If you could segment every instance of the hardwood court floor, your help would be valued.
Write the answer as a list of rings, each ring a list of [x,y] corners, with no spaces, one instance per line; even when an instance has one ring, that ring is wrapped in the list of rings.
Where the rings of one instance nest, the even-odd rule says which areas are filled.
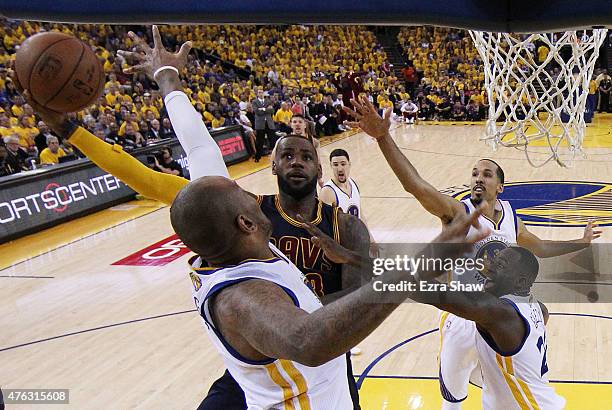
[[[111,265],[117,261],[173,234],[166,209],[149,204],[150,210],[117,226],[102,213],[91,216],[98,225],[76,220],[66,225],[85,224],[93,234],[79,240],[77,233],[67,245],[45,253],[48,243],[32,236],[1,247],[0,266],[12,265],[0,271],[0,387],[5,388],[70,388],[70,406],[39,405],[34,408],[113,409],[194,409],[213,382],[223,371],[223,363],[205,335],[191,299],[191,284],[187,276],[186,255],[162,267]],[[424,178],[446,192],[460,192],[469,181],[472,164],[481,157],[492,157],[504,167],[508,182],[572,181],[605,183],[598,188],[595,206],[579,198],[557,211],[571,216],[609,218],[608,187],[612,180],[610,136],[598,146],[586,149],[590,157],[578,161],[574,169],[561,169],[552,163],[540,169],[529,168],[521,153],[507,148],[494,152],[478,140],[484,125],[471,125],[399,125],[393,132],[397,142]],[[361,345],[364,354],[352,358],[364,409],[439,409],[437,389],[438,310],[430,307],[406,302]],[[548,303],[552,314],[548,327],[548,365],[557,390],[568,399],[568,409],[612,409],[612,306],[606,303]],[[379,242],[429,241],[439,230],[439,222],[423,210],[415,199],[403,191],[374,142],[361,133],[322,147],[324,157],[334,148],[344,148],[351,154],[353,178],[358,182],[368,225]],[[277,193],[275,179],[267,168],[239,179],[240,185],[256,193]],[[533,226],[528,228],[545,239],[567,239],[581,236],[583,227],[561,224]],[[547,188],[533,183],[520,191],[540,200],[549,200]],[[612,275],[600,266],[597,290],[612,289]],[[464,409],[480,408],[480,391],[474,387]],[[599,116],[595,126],[610,130],[612,117]],[[607,227],[599,243],[612,243],[612,228]],[[31,246],[26,253],[38,257],[14,259],[24,246]],[[567,287],[583,300],[582,284]],[[62,229],[42,234],[57,236],[61,244]],[[569,277],[542,278],[568,283]],[[12,405],[8,409],[26,409],[34,406]],[[323,160],[325,175],[329,175],[328,160]]]

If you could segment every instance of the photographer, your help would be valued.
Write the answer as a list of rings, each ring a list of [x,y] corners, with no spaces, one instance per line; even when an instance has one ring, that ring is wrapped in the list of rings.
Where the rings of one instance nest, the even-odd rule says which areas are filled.
[[[184,177],[182,168],[180,164],[172,158],[172,150],[168,147],[164,147],[158,152],[156,152],[146,158],[152,169],[156,170],[156,171],[179,176]]]

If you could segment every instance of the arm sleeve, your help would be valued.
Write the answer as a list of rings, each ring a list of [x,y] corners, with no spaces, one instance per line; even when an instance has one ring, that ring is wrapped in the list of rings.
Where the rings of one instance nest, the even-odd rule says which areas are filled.
[[[166,108],[176,134],[180,143],[187,155],[191,180],[206,176],[221,176],[229,178],[229,174],[220,150],[218,146],[209,133],[200,115],[195,109],[184,92],[180,91],[174,91],[165,96],[165,102]]]
[[[188,184],[188,180],[177,176],[154,171],[143,164],[135,158],[123,151],[122,147],[116,144],[111,145],[101,140],[83,128],[79,127],[70,137],[68,141],[82,152],[93,162],[102,169],[118,178],[135,191],[149,198],[156,199],[170,206],[181,188]]]

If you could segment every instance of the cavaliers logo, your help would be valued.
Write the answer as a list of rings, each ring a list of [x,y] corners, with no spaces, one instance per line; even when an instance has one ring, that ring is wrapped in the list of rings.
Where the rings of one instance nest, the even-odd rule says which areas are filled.
[[[565,226],[572,227],[585,226],[589,220],[597,221],[600,226],[612,226],[612,183],[570,181],[535,181],[533,182],[514,182],[505,184],[504,191],[499,198],[510,202],[516,213],[526,225],[537,226]],[[471,190],[466,186],[448,188],[442,192],[450,195],[459,200],[468,198]]]

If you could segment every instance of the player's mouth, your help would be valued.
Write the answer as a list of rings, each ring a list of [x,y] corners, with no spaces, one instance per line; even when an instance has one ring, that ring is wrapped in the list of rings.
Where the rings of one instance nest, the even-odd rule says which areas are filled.
[[[473,189],[473,192],[477,194],[481,194],[485,192],[485,190],[484,186],[480,185],[476,185]]]
[[[287,176],[289,180],[296,182],[302,182],[307,180],[308,178],[304,173],[300,172],[292,172],[287,175]]]

